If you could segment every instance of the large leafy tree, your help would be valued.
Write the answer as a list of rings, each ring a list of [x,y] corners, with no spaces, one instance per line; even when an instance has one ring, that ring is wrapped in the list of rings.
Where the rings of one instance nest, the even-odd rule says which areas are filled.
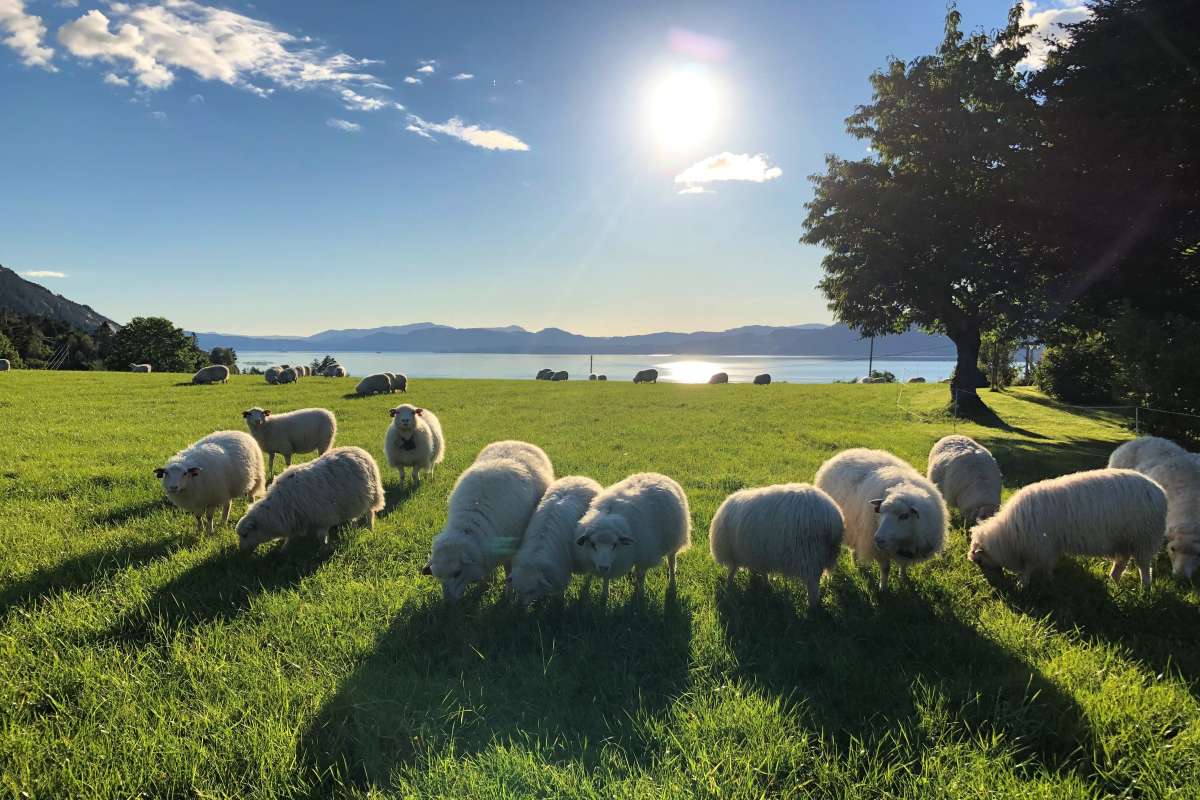
[[[110,370],[126,370],[131,363],[150,363],[156,372],[192,372],[209,362],[208,354],[197,347],[195,339],[166,319],[157,317],[139,317],[132,320],[115,334],[105,361]]]
[[[962,34],[959,11],[952,4],[947,13],[944,38],[934,54],[906,62],[895,59],[871,77],[874,97],[846,120],[848,133],[869,143],[872,156],[858,161],[828,156],[825,173],[813,176],[815,191],[804,225],[803,242],[825,246],[821,287],[838,319],[868,335],[902,332],[912,326],[946,334],[957,347],[957,366],[951,387],[952,398],[969,408],[980,403],[975,390],[986,383],[977,365],[982,334],[991,330],[1013,338],[1036,328],[1052,309],[1048,287],[1056,272],[1048,251],[1037,246],[1040,229],[1048,223],[1031,190],[1042,145],[1039,111],[1019,63],[1027,55],[1019,5],[1012,9],[1006,27],[993,34]]]

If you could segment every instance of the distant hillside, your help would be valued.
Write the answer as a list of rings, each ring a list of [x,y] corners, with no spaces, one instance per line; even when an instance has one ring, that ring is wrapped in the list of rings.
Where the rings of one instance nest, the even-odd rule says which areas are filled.
[[[754,325],[714,332],[665,332],[619,337],[587,337],[553,327],[534,332],[515,326],[500,328],[457,328],[429,323],[367,329],[330,330],[308,337],[255,337],[213,333],[197,333],[200,348],[231,347],[241,351],[402,352],[579,354],[640,355],[663,353],[694,355],[789,355],[840,358],[866,358],[869,343],[844,325],[806,325],[782,327]],[[954,348],[948,338],[912,331],[905,334],[878,338],[875,344],[875,358],[895,357],[941,359],[953,357]]]
[[[46,317],[91,333],[101,325],[106,323],[115,329],[117,324],[89,307],[72,301],[22,277],[12,270],[0,266],[0,310],[23,315]]]

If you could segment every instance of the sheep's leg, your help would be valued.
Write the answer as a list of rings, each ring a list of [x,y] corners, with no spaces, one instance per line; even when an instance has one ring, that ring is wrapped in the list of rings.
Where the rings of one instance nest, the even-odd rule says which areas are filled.
[[[206,513],[207,529],[210,536],[215,534],[215,525],[216,507],[207,509]]]
[[[1151,569],[1153,559],[1153,555],[1149,555],[1137,558],[1137,563],[1141,577],[1142,586],[1145,591],[1150,588],[1152,576]]]
[[[195,514],[196,525],[195,532],[198,535],[203,532],[203,520],[202,514]]]
[[[634,571],[635,589],[635,599],[640,602],[644,599],[645,590],[644,590],[646,575],[646,570],[639,568]]]
[[[419,467],[415,466],[412,469],[412,479],[413,487],[416,488],[420,485],[420,472]]]
[[[315,537],[322,548],[328,548],[329,544],[329,540],[330,528],[325,528],[323,529],[318,529],[315,534]]]
[[[1115,582],[1119,582],[1127,566],[1129,560],[1127,556],[1123,556],[1115,559],[1110,572],[1110,576]]]
[[[1037,567],[1028,567],[1018,575],[1018,585],[1021,589],[1025,589],[1029,587],[1033,581],[1039,570]]]
[[[283,537],[283,542],[281,546],[278,551],[281,554],[285,552],[290,548],[295,537],[291,536]]]
[[[728,569],[728,573],[726,583],[727,590],[732,591],[735,586],[735,581],[737,570],[736,566],[731,565]]]
[[[675,553],[671,553],[667,555],[668,574],[669,578],[668,583],[668,588],[673,590],[676,586],[677,554]]]
[[[293,454],[289,452],[284,454],[285,463],[286,467],[290,467],[292,463],[292,458]]]
[[[273,475],[273,465],[276,454],[275,452],[270,452],[268,462],[268,475]]]
[[[608,600],[610,579],[606,576],[603,580],[602,591],[602,604],[606,604]]]
[[[900,568],[900,574],[901,578],[907,581],[908,577],[908,565],[905,563],[901,563]]]
[[[223,506],[221,523],[222,527],[226,526],[228,523],[232,505],[232,499],[228,499]]]
[[[889,582],[890,560],[885,559],[880,561],[880,582],[879,587],[881,591],[887,591]]]
[[[809,578],[806,584],[808,593],[809,607],[809,611],[813,612],[819,609],[821,605],[820,594],[820,576]]]

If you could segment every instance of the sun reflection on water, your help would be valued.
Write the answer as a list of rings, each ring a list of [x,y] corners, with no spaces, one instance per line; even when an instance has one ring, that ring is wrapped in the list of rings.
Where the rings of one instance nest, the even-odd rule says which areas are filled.
[[[713,362],[698,360],[682,360],[657,365],[661,373],[660,378],[665,381],[680,383],[707,383],[710,377],[717,372],[722,371],[721,365]]]

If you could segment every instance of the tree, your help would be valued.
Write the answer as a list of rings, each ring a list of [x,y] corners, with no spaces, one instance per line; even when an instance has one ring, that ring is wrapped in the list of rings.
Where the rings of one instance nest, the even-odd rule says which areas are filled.
[[[24,366],[23,361],[17,349],[4,333],[0,333],[0,358],[4,358],[10,360],[12,368],[20,368]]]
[[[208,363],[208,355],[197,347],[194,339],[165,318],[153,317],[136,317],[114,334],[110,351],[104,360],[108,368],[114,370],[128,370],[130,363],[150,363],[156,372],[193,372]]]
[[[825,173],[811,176],[816,188],[804,224],[803,242],[826,247],[821,288],[837,318],[868,336],[902,332],[914,326],[947,335],[956,345],[957,362],[950,395],[968,412],[980,404],[976,390],[986,382],[977,365],[982,332],[1002,328],[1016,335],[1036,328],[1051,311],[1050,281],[1057,276],[1046,248],[1036,247],[1046,220],[1030,197],[1042,139],[1037,104],[1027,88],[1028,79],[1018,66],[1029,50],[1020,41],[1030,31],[1020,25],[1020,4],[1011,9],[1006,27],[992,35],[960,33],[960,14],[952,4],[947,13],[944,39],[934,54],[908,62],[892,59],[885,70],[872,75],[873,99],[845,120],[849,134],[869,142],[872,156],[856,162],[829,155]]]
[[[209,354],[210,363],[216,365],[224,365],[232,368],[236,366],[237,360],[237,356],[236,352],[233,348],[217,347],[213,347]]]

